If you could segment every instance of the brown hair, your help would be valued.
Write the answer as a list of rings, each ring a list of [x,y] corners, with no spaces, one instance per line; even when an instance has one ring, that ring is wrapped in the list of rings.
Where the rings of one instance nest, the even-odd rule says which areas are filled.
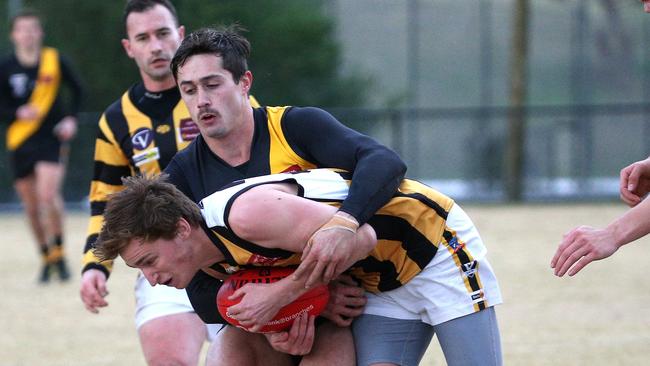
[[[177,224],[182,217],[193,227],[198,227],[203,220],[198,205],[189,199],[171,183],[165,182],[167,174],[154,177],[138,176],[123,178],[125,189],[110,196],[104,215],[104,224],[97,240],[94,252],[101,261],[113,259],[134,239],[138,239],[149,242],[159,239],[171,239],[177,234]]]
[[[9,22],[9,27],[10,31],[13,31],[14,27],[15,24],[18,19],[25,18],[33,18],[37,19],[41,27],[43,27],[43,21],[40,14],[36,10],[29,8],[24,8],[22,9],[12,16]]]
[[[216,28],[203,28],[193,32],[184,38],[181,44],[173,57],[170,65],[174,78],[177,79],[178,68],[179,70],[191,56],[203,54],[211,54],[217,56],[221,56],[223,68],[232,74],[235,84],[238,84],[240,79],[248,69],[247,61],[251,51],[251,46],[249,42],[241,33],[246,30],[237,24],[232,24],[227,26],[223,26]]]
[[[123,14],[123,22],[127,36],[128,36],[128,32],[126,29],[126,21],[128,17],[131,13],[142,13],[147,11],[153,8],[157,5],[160,5],[164,7],[169,11],[173,18],[177,27],[179,26],[179,22],[177,12],[173,4],[168,0],[128,0],[124,7]]]

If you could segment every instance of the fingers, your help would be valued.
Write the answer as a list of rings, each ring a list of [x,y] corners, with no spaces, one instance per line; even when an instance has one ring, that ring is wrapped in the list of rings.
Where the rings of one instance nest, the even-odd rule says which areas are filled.
[[[338,283],[343,284],[348,286],[352,286],[356,288],[358,287],[358,285],[357,281],[353,279],[353,277],[347,274],[340,274],[337,278]]]
[[[303,252],[303,259],[301,263],[297,269],[294,272],[292,277],[294,281],[298,281],[299,280],[308,273],[311,273],[312,270],[316,263],[317,262],[307,259]]]
[[[310,274],[305,284],[305,288],[310,288],[314,285],[322,281],[325,270],[330,263],[322,260],[316,262],[316,264],[314,268]]]
[[[576,274],[581,270],[588,264],[592,262],[595,258],[591,253],[589,253],[583,257],[568,271],[568,276],[572,276]]]
[[[92,313],[98,313],[98,308],[108,306],[108,302],[103,298],[108,295],[108,290],[107,292],[105,277],[101,276],[95,276],[91,273],[86,275],[82,278],[82,282],[80,290],[80,296],[85,308]]]
[[[310,316],[306,313],[302,313],[295,321],[289,333],[289,341],[293,341],[294,345],[292,354],[299,355],[303,355],[307,354],[311,351],[311,347],[313,343],[315,325],[314,327],[314,316]]]
[[[630,206],[633,206],[637,204],[641,201],[641,198],[636,192],[639,185],[639,181],[641,174],[641,169],[635,169],[634,164],[622,170],[620,174],[620,188],[619,186],[620,197],[624,202]]]
[[[337,262],[330,262],[327,266],[323,276],[323,283],[328,283],[332,280],[339,274],[337,270],[337,268],[341,266],[342,265],[337,266]],[[343,273],[343,270],[339,271]]]
[[[588,250],[585,246],[579,245],[576,244],[574,247],[568,247],[559,258],[558,265],[555,270],[555,274],[559,277],[561,277],[580,259],[587,254]]]
[[[566,248],[573,242],[573,236],[576,229],[574,229],[565,234],[564,233],[563,239],[561,243],[555,253],[552,259],[550,264],[551,268],[557,268],[561,255],[565,252]],[[556,273],[557,275],[557,270]]]

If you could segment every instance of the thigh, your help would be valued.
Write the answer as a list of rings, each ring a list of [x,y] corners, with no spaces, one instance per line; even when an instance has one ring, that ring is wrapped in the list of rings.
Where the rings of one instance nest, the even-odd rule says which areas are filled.
[[[418,365],[424,354],[434,334],[433,327],[419,320],[390,318],[376,315],[363,314],[354,320],[352,325],[358,365],[363,366],[370,365],[374,363],[393,363],[399,365]]]
[[[231,365],[246,366],[269,365],[286,366],[290,366],[294,365],[293,356],[276,351],[272,348],[264,335],[259,333],[250,333],[238,328],[227,325],[221,330],[216,338],[209,347],[206,360],[206,366],[227,366]]]
[[[481,366],[495,366],[502,365],[502,356],[499,330],[494,307],[490,307],[484,310],[454,319],[434,326],[435,331],[447,362],[448,366],[470,366],[474,365]]]
[[[350,327],[340,327],[329,321],[324,321],[316,327],[317,332],[312,349],[309,355],[304,356],[300,364],[301,366],[318,365],[336,365],[343,366],[348,365],[352,366],[355,365],[355,346]]]
[[[32,209],[36,207],[37,201],[36,188],[35,179],[33,175],[28,175],[28,176],[14,180],[14,187],[22,202],[26,209],[28,210]]]
[[[36,182],[36,187],[39,197],[43,197],[45,199],[54,197],[58,195],[61,188],[64,175],[64,170],[65,168],[63,164],[57,162],[45,161],[40,161],[36,163],[34,170],[34,174]]]
[[[206,337],[206,330],[205,325],[195,313],[179,313],[155,318],[148,321],[138,329],[138,333],[143,352],[148,364],[171,364],[194,365],[198,364],[199,356]]]

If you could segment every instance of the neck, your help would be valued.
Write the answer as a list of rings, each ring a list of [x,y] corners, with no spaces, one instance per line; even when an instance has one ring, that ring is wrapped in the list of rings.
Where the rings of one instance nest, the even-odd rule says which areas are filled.
[[[171,73],[165,78],[160,80],[155,80],[147,75],[140,71],[141,77],[146,90],[152,92],[158,92],[170,89],[176,86],[175,81]]]
[[[16,57],[20,64],[24,66],[33,66],[37,64],[39,60],[40,52],[40,47],[36,47],[32,48],[28,48],[16,49],[15,52]]]
[[[240,120],[236,124],[237,128],[229,132],[227,135],[219,137],[209,137],[203,136],[211,151],[231,166],[238,166],[247,162],[250,158],[250,153],[254,131],[254,120],[252,107],[248,106],[248,108],[243,108],[244,112],[239,116]]]
[[[188,239],[188,243],[194,242],[197,247],[198,268],[202,268],[209,267],[214,264],[222,261],[226,258],[221,251],[214,245],[203,228],[197,228],[192,231],[193,238]]]

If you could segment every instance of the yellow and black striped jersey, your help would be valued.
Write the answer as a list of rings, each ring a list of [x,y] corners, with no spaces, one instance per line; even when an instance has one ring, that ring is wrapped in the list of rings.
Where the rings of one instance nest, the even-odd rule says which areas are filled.
[[[191,119],[189,112],[180,97],[180,93],[176,87],[157,93],[148,92],[141,82],[133,86],[126,92],[103,113],[99,121],[99,129],[95,144],[94,171],[89,194],[91,217],[88,228],[83,260],[83,271],[92,268],[97,268],[109,274],[112,263],[108,262],[99,263],[92,249],[103,224],[103,216],[108,196],[123,189],[122,177],[140,174],[153,175],[160,174],[176,153],[189,145],[199,133],[199,128]],[[258,104],[251,96],[251,103]]]
[[[366,258],[354,264],[349,272],[359,280],[365,289],[374,293],[394,289],[409,281],[423,269],[433,258],[440,244],[446,237],[452,237],[446,226],[446,218],[453,204],[452,199],[425,185],[416,181],[404,179],[392,199],[367,221],[377,233],[377,245]],[[240,238],[228,228],[227,219],[232,202],[238,196],[254,186],[273,183],[290,183],[298,186],[299,195],[307,199],[330,203],[336,206],[347,196],[349,174],[325,169],[317,169],[303,172],[278,174],[247,179],[209,196],[201,201],[202,213],[204,217],[209,237],[225,256],[226,260],[212,268],[230,273],[242,266],[291,266],[300,264],[301,254],[280,249],[266,248]]]
[[[212,152],[200,135],[188,148],[178,153],[165,169],[171,183],[196,202],[234,181],[268,174],[316,168],[335,168],[353,172],[352,181],[347,198],[341,204],[341,210],[354,216],[360,223],[364,223],[391,198],[404,176],[406,165],[393,151],[369,137],[347,127],[326,111],[312,107],[270,107],[254,108],[254,132],[251,144],[249,161],[238,166],[231,166]],[[205,323],[219,322],[218,313],[214,312],[214,299],[219,288],[219,282],[201,271],[190,284],[187,291],[194,308]]]

